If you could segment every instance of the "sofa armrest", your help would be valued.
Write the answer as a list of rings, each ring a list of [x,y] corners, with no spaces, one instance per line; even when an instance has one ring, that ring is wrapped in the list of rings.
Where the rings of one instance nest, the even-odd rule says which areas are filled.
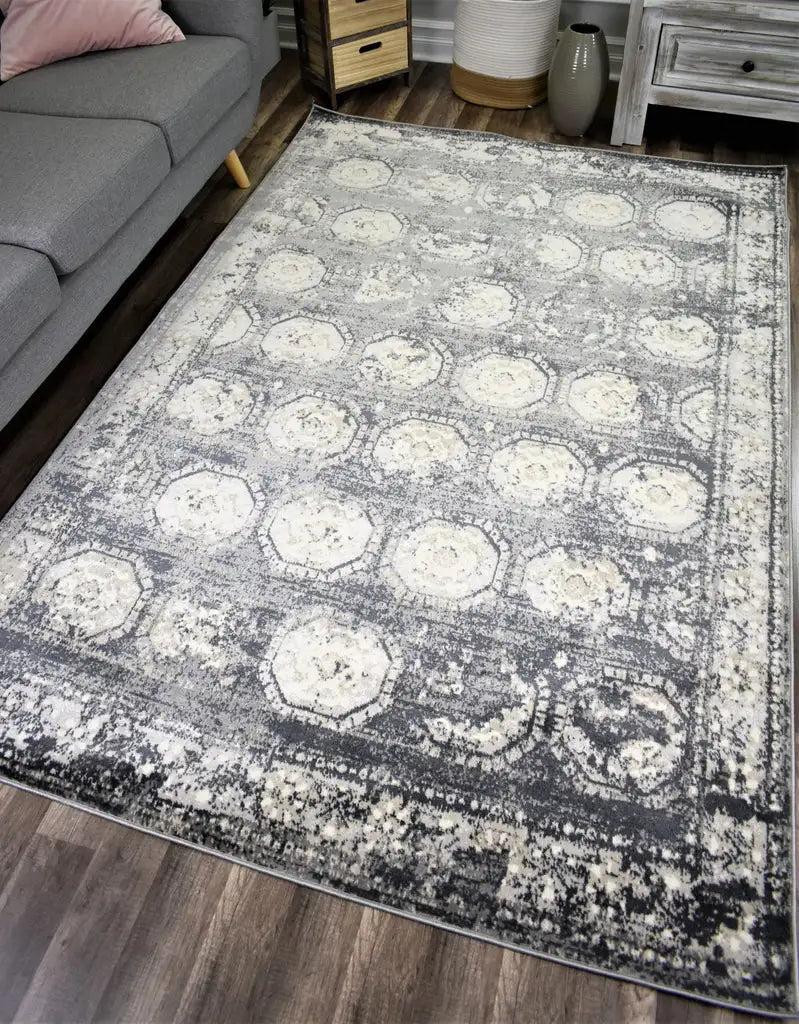
[[[197,35],[214,35],[235,37],[246,43],[250,49],[254,79],[260,66],[260,52],[263,15],[262,0],[165,0],[163,7],[185,33]]]

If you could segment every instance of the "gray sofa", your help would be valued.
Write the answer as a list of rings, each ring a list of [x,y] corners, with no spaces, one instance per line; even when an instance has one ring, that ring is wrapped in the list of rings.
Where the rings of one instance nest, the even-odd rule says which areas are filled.
[[[6,424],[66,355],[110,298],[252,125],[260,93],[263,20],[261,0],[166,0],[164,7],[186,33],[186,42],[89,54],[25,73],[0,86],[0,427]]]

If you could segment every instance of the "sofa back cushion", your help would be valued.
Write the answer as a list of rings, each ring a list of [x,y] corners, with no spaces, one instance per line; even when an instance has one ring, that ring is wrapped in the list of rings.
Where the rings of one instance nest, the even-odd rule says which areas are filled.
[[[26,71],[66,58],[91,51],[150,45],[183,40],[185,36],[168,15],[161,10],[161,0],[0,0],[0,5],[5,6],[5,17],[0,34],[0,80],[5,81]]]

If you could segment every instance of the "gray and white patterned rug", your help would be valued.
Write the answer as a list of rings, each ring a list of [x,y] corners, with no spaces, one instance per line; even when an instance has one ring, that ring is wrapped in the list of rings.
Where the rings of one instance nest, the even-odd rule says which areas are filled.
[[[316,110],[277,167],[168,305],[0,527],[0,765],[6,777],[310,883],[545,955],[730,1004],[784,1013],[794,1008],[791,729],[787,498],[788,340],[784,170],[680,163],[343,117]]]

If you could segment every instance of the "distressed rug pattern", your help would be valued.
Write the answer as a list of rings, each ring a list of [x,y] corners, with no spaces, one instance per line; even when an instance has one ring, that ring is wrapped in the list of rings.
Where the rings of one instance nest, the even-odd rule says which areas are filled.
[[[788,383],[787,242],[784,170],[672,162],[342,117],[316,110],[277,167],[184,284],[0,527],[0,767],[7,778],[326,888],[559,959],[730,1004],[783,1013],[794,1008],[791,732],[787,494]]]

